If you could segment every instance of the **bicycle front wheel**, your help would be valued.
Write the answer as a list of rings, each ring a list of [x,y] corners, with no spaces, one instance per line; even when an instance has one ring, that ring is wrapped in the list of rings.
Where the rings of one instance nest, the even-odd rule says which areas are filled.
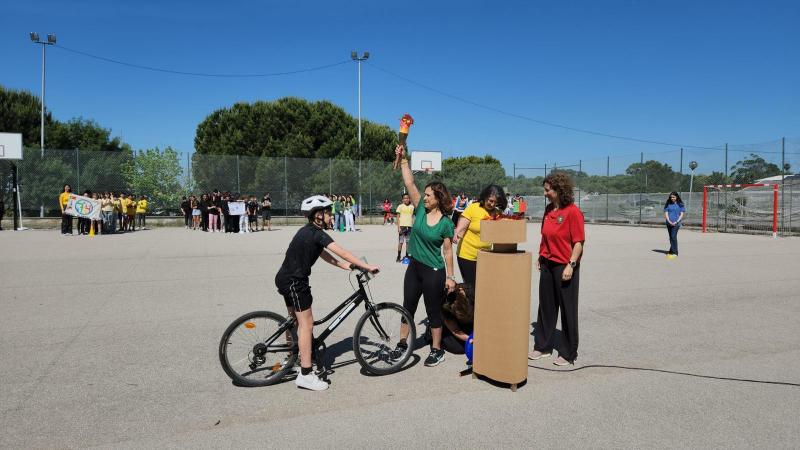
[[[398,371],[405,365],[411,356],[416,336],[416,332],[413,318],[407,310],[399,305],[391,303],[380,303],[367,311],[359,320],[356,326],[354,336],[354,352],[357,360],[365,370],[373,374],[380,375],[390,374]],[[395,352],[396,346],[400,340],[400,330],[401,324],[407,324],[409,328],[409,334],[407,338],[409,345],[405,351]]]
[[[250,387],[271,385],[281,380],[297,361],[296,343],[297,339],[297,326],[289,327],[285,318],[275,313],[266,311],[258,311],[246,314],[235,320],[225,331],[219,344],[219,358],[224,371],[237,385]]]

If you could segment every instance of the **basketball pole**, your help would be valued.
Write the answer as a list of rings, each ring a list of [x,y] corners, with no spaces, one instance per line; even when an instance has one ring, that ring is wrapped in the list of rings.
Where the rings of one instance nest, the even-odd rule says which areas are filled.
[[[11,166],[13,189],[13,199],[12,197],[13,205],[13,227],[15,231],[19,231],[21,228],[20,219],[20,215],[21,211],[19,211],[20,206],[19,195],[17,164],[11,162]]]

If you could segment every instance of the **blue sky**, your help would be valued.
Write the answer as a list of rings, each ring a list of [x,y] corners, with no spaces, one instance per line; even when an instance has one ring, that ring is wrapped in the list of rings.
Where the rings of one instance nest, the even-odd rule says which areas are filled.
[[[41,50],[29,42],[28,31],[54,32],[64,47],[126,62],[180,71],[219,73],[257,73],[290,71],[348,60],[351,49],[371,52],[371,59],[363,66],[363,116],[394,127],[401,113],[410,112],[417,119],[409,140],[412,148],[444,151],[444,156],[493,154],[511,171],[512,166],[570,165],[581,159],[591,172],[605,171],[606,155],[612,155],[612,171],[622,170],[640,154],[678,166],[678,147],[627,141],[566,130],[508,116],[443,96],[389,75],[378,67],[431,87],[489,107],[535,119],[610,134],[703,147],[772,141],[770,150],[781,150],[777,139],[800,137],[798,74],[800,67],[800,3],[773,1],[553,1],[321,2],[250,2],[162,1],[116,2],[6,1],[0,21],[0,51],[4,61],[0,85],[40,93]],[[93,119],[137,148],[172,146],[180,151],[192,151],[196,125],[211,111],[241,101],[270,100],[285,96],[331,100],[355,115],[357,110],[356,67],[354,63],[302,74],[263,78],[203,78],[145,71],[87,58],[59,48],[48,48],[46,105],[59,120],[80,116]],[[686,149],[685,160],[697,159],[703,168],[723,169],[721,151]],[[762,150],[764,146],[731,147],[730,165],[745,151]]]

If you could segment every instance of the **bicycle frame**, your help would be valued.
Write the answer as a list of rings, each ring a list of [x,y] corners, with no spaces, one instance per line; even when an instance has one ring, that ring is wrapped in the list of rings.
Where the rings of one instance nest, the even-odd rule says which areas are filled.
[[[364,301],[367,310],[373,309],[373,304],[369,298],[364,287],[366,281],[361,277],[368,277],[368,274],[363,273],[356,275],[359,284],[359,288],[341,304],[323,318],[314,322],[314,326],[318,326],[326,323],[336,316],[329,326],[318,336],[314,337],[312,343],[312,348],[315,353],[318,348],[323,345],[326,338]],[[269,346],[283,333],[295,326],[296,322],[296,318],[289,316],[287,320],[274,334],[263,342]],[[370,319],[382,338],[386,338],[388,335],[379,322]],[[286,346],[273,346],[271,352],[286,351]]]

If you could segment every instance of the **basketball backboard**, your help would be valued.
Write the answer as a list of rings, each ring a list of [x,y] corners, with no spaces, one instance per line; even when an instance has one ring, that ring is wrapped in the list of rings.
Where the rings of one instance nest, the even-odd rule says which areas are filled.
[[[437,151],[412,151],[410,165],[412,171],[423,172],[421,171],[430,172],[441,172],[442,168],[442,153]]]
[[[22,134],[18,133],[6,133],[0,132],[0,159],[22,159]]]

